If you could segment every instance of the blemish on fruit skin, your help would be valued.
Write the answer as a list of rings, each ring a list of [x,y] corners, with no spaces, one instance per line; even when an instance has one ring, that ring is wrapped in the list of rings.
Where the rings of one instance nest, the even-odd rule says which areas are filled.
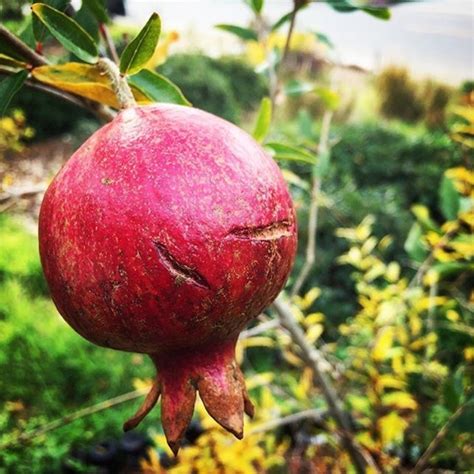
[[[51,292],[63,317],[83,336],[95,343],[117,349],[150,354],[159,368],[158,384],[171,415],[164,419],[165,432],[175,449],[179,443],[179,434],[192,414],[193,392],[186,392],[183,387],[196,386],[213,418],[240,438],[242,413],[245,401],[247,413],[251,412],[242,377],[233,360],[235,342],[239,332],[278,295],[290,271],[296,248],[295,214],[286,185],[277,166],[251,137],[233,125],[196,109],[160,104],[129,111],[95,133],[74,155],[54,180],[44,199],[40,219],[40,253]],[[185,405],[185,417],[172,418]],[[173,383],[176,377],[182,382],[175,391]]]

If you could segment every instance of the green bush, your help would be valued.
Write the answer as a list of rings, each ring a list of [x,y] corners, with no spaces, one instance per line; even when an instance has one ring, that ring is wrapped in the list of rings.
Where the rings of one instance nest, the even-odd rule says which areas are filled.
[[[26,87],[13,98],[10,109],[20,109],[24,111],[27,125],[31,127],[35,130],[35,140],[47,139],[73,130],[76,125],[82,120],[86,119],[95,120],[94,116],[90,113],[79,107],[47,93]]]
[[[177,54],[169,58],[165,64],[160,67],[159,71],[179,86],[194,106],[215,114],[233,122],[238,122],[242,112],[254,109],[258,106],[260,100],[267,92],[267,87],[264,79],[253,71],[250,67],[240,60],[233,58],[213,59],[207,56],[199,54]]]
[[[395,129],[373,124],[337,126],[333,132],[339,141],[333,148],[328,175],[323,179],[322,188],[325,201],[320,210],[318,228],[317,259],[314,271],[306,284],[306,288],[317,286],[323,290],[316,309],[334,315],[334,326],[343,321],[354,309],[349,302],[354,301],[349,268],[338,265],[336,259],[343,251],[340,241],[333,238],[337,227],[347,227],[359,222],[368,214],[376,215],[374,234],[380,238],[390,233],[394,239],[390,249],[389,257],[401,262],[406,258],[403,246],[413,221],[410,209],[415,203],[422,203],[431,209],[434,216],[439,216],[438,203],[439,184],[444,170],[462,162],[459,148],[443,132],[414,132],[407,129]],[[300,249],[305,249],[308,207],[303,205],[298,212]],[[304,263],[300,250],[296,265],[297,269]]]
[[[0,330],[0,439],[0,446],[18,436],[18,428],[23,431],[30,431],[46,423],[71,412],[132,390],[133,378],[153,375],[152,365],[142,356],[104,349],[89,343],[73,331],[59,316],[50,299],[38,293],[32,294],[30,288],[45,288],[44,282],[38,282],[41,277],[36,238],[26,232],[20,224],[2,215],[0,222]],[[108,437],[120,437],[122,422],[132,414],[139,400],[73,422],[34,439],[29,443],[0,449],[0,472],[30,473],[59,472],[61,459],[74,445],[88,445]],[[139,429],[145,429],[155,422],[153,417]]]

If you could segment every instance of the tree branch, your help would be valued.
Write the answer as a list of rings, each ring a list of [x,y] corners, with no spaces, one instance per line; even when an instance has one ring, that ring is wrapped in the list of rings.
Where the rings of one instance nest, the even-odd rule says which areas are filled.
[[[6,449],[6,448],[30,441],[35,438],[43,435],[53,430],[57,429],[74,421],[121,404],[136,399],[148,393],[149,387],[137,390],[126,393],[91,406],[84,408],[46,424],[45,424],[34,430],[22,433],[14,439],[0,445],[0,449]]]
[[[358,444],[354,438],[351,420],[344,408],[342,402],[339,398],[336,391],[329,378],[326,374],[323,365],[328,364],[320,353],[320,352],[313,348],[307,340],[303,331],[295,318],[292,310],[288,303],[280,296],[275,300],[274,305],[280,320],[281,325],[288,331],[294,343],[300,348],[302,357],[307,366],[313,370],[314,384],[319,386],[328,405],[330,412],[340,429],[344,445],[348,452],[357,471],[364,474],[368,465],[376,472],[380,472],[372,457]]]
[[[248,431],[248,435],[259,433],[276,429],[276,428],[300,421],[308,419],[312,419],[317,423],[325,423],[325,410],[317,409],[309,409],[294,413],[289,415],[281,418],[274,419],[260,425],[258,425]]]
[[[106,24],[104,23],[100,23],[99,26],[99,31],[106,45],[110,55],[111,59],[117,64],[119,64],[119,57],[114,43],[109,30]]]
[[[311,269],[315,262],[316,252],[316,242],[318,222],[318,215],[319,205],[318,201],[321,187],[321,179],[317,172],[313,172],[313,179],[309,212],[308,227],[308,232],[305,262],[296,280],[293,288],[291,292],[291,296],[295,296],[299,293],[307,278]],[[329,151],[329,135],[330,127],[334,111],[326,110],[323,116],[318,151],[319,156],[322,156]]]
[[[25,59],[29,61],[32,66],[40,66],[48,64],[48,61],[42,56],[38,54],[20,39],[13,34],[6,28],[2,25],[0,25],[0,40],[1,40],[9,45]]]
[[[422,472],[426,467],[430,459],[436,450],[440,445],[447,435],[450,428],[453,424],[460,416],[469,403],[469,396],[467,401],[458,407],[458,408],[451,416],[445,424],[436,435],[420,458],[411,472],[411,474],[417,474]]]

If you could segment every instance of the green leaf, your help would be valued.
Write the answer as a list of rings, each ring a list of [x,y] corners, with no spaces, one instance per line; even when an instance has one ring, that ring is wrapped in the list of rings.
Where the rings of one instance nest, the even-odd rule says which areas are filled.
[[[83,7],[86,7],[94,16],[98,22],[103,23],[107,23],[109,19],[108,16],[104,0],[83,0],[82,3]]]
[[[334,44],[331,41],[327,35],[320,33],[316,32],[314,33],[317,39],[320,43],[325,44],[328,48],[332,49],[334,48]]]
[[[272,104],[270,98],[264,97],[261,102],[259,111],[253,134],[253,136],[257,142],[262,143],[266,137],[268,133],[270,127],[272,116]]]
[[[38,43],[43,43],[46,39],[50,37],[47,29],[43,23],[34,15],[32,15],[32,30],[34,38]],[[62,12],[67,8],[65,7],[69,4],[68,0],[44,0],[42,3],[49,6],[54,8]]]
[[[78,10],[74,16],[74,20],[92,37],[97,44],[99,41],[99,22],[91,11],[83,3],[82,7]]]
[[[0,83],[0,116],[4,115],[9,104],[12,99],[22,86],[26,80],[28,76],[28,71],[23,70],[19,72],[2,80]]]
[[[285,84],[284,89],[285,94],[290,97],[298,97],[304,94],[315,90],[315,85],[309,82],[292,79]]]
[[[421,239],[423,234],[421,227],[418,223],[414,223],[411,228],[405,241],[404,248],[410,258],[416,262],[423,262],[426,257],[428,252]]]
[[[464,366],[459,366],[455,373],[450,376],[445,382],[443,391],[444,399],[444,404],[449,410],[454,411],[459,405],[461,403],[464,390],[463,377],[464,379]]]
[[[129,74],[131,75],[140,71],[152,57],[155,51],[161,31],[161,21],[159,16],[157,13],[153,13],[143,28],[132,42],[124,50],[120,58],[120,70],[122,74]]]
[[[250,2],[253,10],[257,13],[260,13],[262,10],[264,2],[264,0],[251,0]]]
[[[457,432],[474,433],[474,399],[470,399],[472,400],[467,401],[464,409],[460,417],[456,419],[452,426],[452,430],[454,430]]]
[[[138,73],[128,78],[128,82],[151,100],[156,102],[171,103],[182,105],[191,105],[179,88],[165,77],[157,73],[144,68]]]
[[[465,272],[472,272],[474,269],[474,263],[462,262],[443,262],[435,264],[431,267],[431,270],[436,272],[440,279],[453,276]]]
[[[356,11],[358,8],[350,4],[350,2],[346,0],[326,0],[326,4],[327,3],[334,9],[339,12],[343,13]]]
[[[460,207],[460,196],[455,187],[451,179],[444,175],[440,187],[439,195],[440,201],[440,206],[443,214],[445,218],[449,220],[453,220],[457,217]]]
[[[258,37],[257,33],[253,30],[248,28],[244,28],[239,26],[227,24],[219,24],[214,27],[233,34],[244,40],[248,41],[249,40],[258,41]]]
[[[316,157],[305,150],[300,148],[286,145],[278,143],[269,143],[265,145],[265,148],[275,160],[280,160],[297,161],[314,165],[316,164]]]
[[[36,3],[31,7],[35,16],[47,27],[50,32],[65,48],[73,53],[79,58],[88,63],[95,63],[98,58],[97,48],[92,37],[75,21],[56,9],[44,4]]]
[[[27,63],[23,62],[4,54],[0,53],[0,65],[6,66],[12,68],[19,68],[24,69],[27,67]]]
[[[363,11],[374,17],[385,21],[390,19],[391,17],[391,13],[389,9],[388,8],[378,7],[366,7],[361,9]]]
[[[317,87],[313,90],[323,101],[327,108],[334,110],[338,108],[340,101],[340,97],[338,93],[333,90],[327,87]]]

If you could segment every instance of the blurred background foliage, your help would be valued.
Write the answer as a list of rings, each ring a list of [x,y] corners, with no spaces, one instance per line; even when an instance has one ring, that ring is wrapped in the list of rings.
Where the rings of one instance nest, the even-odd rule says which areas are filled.
[[[473,426],[474,302],[474,175],[472,171],[474,83],[471,79],[456,86],[415,78],[408,69],[395,65],[372,73],[333,65],[331,38],[298,31],[292,38],[268,141],[287,143],[318,158],[316,168],[287,156],[280,163],[290,187],[298,213],[300,247],[288,291],[305,263],[313,176],[319,176],[316,262],[298,295],[287,299],[310,343],[319,350],[352,419],[358,443],[370,454],[384,473],[411,469],[432,442],[438,443],[427,464],[433,468],[466,473],[474,464]],[[71,152],[99,126],[98,120],[86,111],[43,92],[24,87],[0,122],[0,472],[142,472],[153,473],[355,472],[319,389],[315,384],[301,354],[286,332],[272,324],[273,309],[260,318],[261,331],[244,333],[237,352],[258,411],[256,419],[246,421],[246,437],[239,443],[230,438],[199,408],[186,437],[187,443],[176,460],[170,456],[155,409],[134,435],[123,436],[120,425],[134,410],[133,402],[151,383],[152,365],[145,357],[97,348],[75,334],[57,314],[49,298],[39,262],[35,232],[38,200],[18,191],[48,181]],[[271,33],[261,25],[260,2],[252,1],[256,39],[245,39],[242,54],[211,57],[194,50],[175,52],[180,40],[177,32],[166,32],[149,65],[178,85],[192,104],[251,130],[262,98],[274,91],[271,63],[282,57],[286,37],[275,24]],[[27,41],[28,27],[20,2],[1,2],[0,17]],[[131,393],[130,403],[112,403],[110,409],[87,412],[70,424],[66,415],[124,394]],[[109,25],[119,53],[139,29],[119,22]],[[333,115],[325,165],[318,147],[323,133],[322,124],[329,109]],[[42,45],[59,63],[70,57],[51,37]],[[44,433],[38,430],[57,418],[58,426]],[[84,27],[98,28],[82,11]]]

